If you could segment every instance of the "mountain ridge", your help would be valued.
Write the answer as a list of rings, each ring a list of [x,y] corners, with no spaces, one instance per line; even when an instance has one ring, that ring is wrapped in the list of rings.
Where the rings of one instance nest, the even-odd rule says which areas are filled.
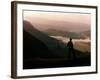
[[[70,37],[74,39],[84,39],[88,37],[90,37],[90,31],[89,30],[81,32],[72,32],[60,30],[54,29],[48,29],[44,31],[44,33],[49,35],[50,36],[60,36],[70,38]]]

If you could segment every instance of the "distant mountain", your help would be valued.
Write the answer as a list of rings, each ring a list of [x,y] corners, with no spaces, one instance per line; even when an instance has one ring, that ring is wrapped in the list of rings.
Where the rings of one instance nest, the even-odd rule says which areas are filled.
[[[43,32],[47,34],[50,36],[60,36],[70,38],[70,37],[74,39],[85,39],[85,38],[90,36],[90,31],[78,32],[70,32],[61,30],[53,29],[48,29]]]
[[[80,32],[81,36],[82,35],[90,38],[91,37],[91,33],[90,30],[86,30],[88,31]]]
[[[61,30],[53,29],[48,29],[44,31],[43,32],[51,36],[61,36],[66,37],[66,32]]]
[[[31,17],[29,19],[25,19],[31,22],[34,27],[35,25],[37,29],[42,31],[43,30],[52,29],[56,29],[66,31],[66,30],[70,32],[78,32],[82,31],[80,32],[85,31],[90,29],[90,24],[89,23],[87,24],[83,22],[85,21],[79,22],[73,22],[73,20],[71,21],[67,20],[67,18],[64,20],[57,19],[59,20],[52,18],[53,19],[48,19],[41,17],[35,16],[33,17],[35,18]]]

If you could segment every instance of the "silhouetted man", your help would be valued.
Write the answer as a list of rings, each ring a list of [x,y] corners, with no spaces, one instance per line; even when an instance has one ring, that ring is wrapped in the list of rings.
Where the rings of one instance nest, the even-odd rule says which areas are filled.
[[[67,42],[68,52],[68,58],[71,59],[75,59],[75,54],[73,44],[72,39],[71,37],[68,43]]]

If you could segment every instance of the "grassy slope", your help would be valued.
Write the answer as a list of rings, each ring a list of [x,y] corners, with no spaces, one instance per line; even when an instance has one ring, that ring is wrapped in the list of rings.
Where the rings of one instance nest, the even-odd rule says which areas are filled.
[[[90,53],[90,42],[76,42],[74,45],[75,49],[76,49],[85,53]]]

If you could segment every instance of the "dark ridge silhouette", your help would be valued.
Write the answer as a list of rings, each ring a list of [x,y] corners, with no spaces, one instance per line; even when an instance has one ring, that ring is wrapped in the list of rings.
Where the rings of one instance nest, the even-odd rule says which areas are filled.
[[[24,29],[24,31],[25,31],[31,35],[33,37],[34,37],[39,40],[48,47],[48,49],[52,52],[49,54],[54,54],[52,55],[56,54],[55,55],[60,57],[63,56],[61,57],[65,56],[65,51],[66,51],[63,47],[66,45],[64,44],[58,40],[54,38],[52,38],[40,31],[35,28],[30,22],[26,21],[25,20],[23,24],[25,25],[23,25]],[[23,36],[25,36],[24,34]],[[39,46],[38,45],[38,47],[39,47]]]
[[[76,59],[68,60],[68,50],[66,44],[63,43],[58,40],[55,39],[50,37],[42,32],[36,29],[30,22],[26,21],[24,21],[23,24],[24,24],[23,27],[23,69],[27,69],[42,68],[46,68],[61,67],[65,67],[80,66],[90,66],[90,55],[88,55],[88,56],[83,53],[83,52],[76,50],[75,51],[76,57],[77,57]]]

